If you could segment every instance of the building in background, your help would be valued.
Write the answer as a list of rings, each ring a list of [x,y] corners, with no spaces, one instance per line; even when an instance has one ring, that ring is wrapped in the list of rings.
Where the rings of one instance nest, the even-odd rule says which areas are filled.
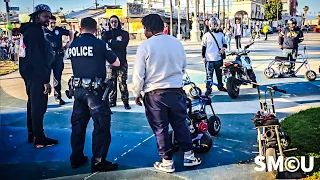
[[[240,19],[244,26],[244,35],[249,35],[247,34],[251,32],[251,27],[254,27],[255,24],[263,25],[262,24],[264,20],[264,8],[265,0],[234,0],[232,3],[232,13],[233,17],[230,17],[230,21],[234,24],[235,24],[235,19]]]

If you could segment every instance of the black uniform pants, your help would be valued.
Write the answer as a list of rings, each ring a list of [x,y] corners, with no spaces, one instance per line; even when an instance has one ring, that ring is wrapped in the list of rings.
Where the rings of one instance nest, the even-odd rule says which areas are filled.
[[[119,81],[119,87],[121,94],[121,98],[124,104],[129,102],[129,94],[127,86],[128,72],[128,67],[126,64],[123,68],[122,66],[121,69],[116,69],[108,68],[107,73],[108,78],[114,80],[113,87],[111,87],[111,91],[109,97],[111,105],[112,104],[116,104],[117,100],[117,81]]]
[[[33,134],[37,139],[42,139],[44,138],[43,125],[44,115],[47,109],[48,95],[44,93],[44,84],[38,80],[36,79],[24,79],[26,90],[28,96],[27,107],[27,126],[28,132]]]
[[[169,122],[172,127],[179,145],[184,152],[192,150],[192,142],[190,132],[186,122],[187,116],[187,109],[186,100],[187,96],[183,90],[171,90],[158,90],[161,92],[151,92],[146,94],[144,98],[144,102],[146,114],[149,123],[155,135],[157,142],[159,155],[164,159],[171,160],[173,155],[172,148],[172,143],[168,133],[169,127]]]
[[[53,83],[54,87],[54,94],[55,98],[61,99],[61,81],[62,73],[64,68],[63,55],[59,54],[56,54],[55,57],[53,64],[52,62],[52,67],[54,79]]]
[[[71,120],[72,129],[71,138],[72,153],[70,159],[72,163],[77,163],[84,156],[83,152],[85,140],[86,130],[87,124],[92,116],[94,123],[94,129],[92,135],[92,151],[93,155],[91,160],[93,165],[100,162],[105,160],[111,141],[110,125],[111,117],[111,111],[108,102],[103,102],[102,99],[103,91],[90,91],[86,89],[82,88],[76,88],[74,94],[74,98],[75,98]]]
[[[237,35],[236,37],[235,35],[236,47],[237,49],[241,49],[241,35]]]

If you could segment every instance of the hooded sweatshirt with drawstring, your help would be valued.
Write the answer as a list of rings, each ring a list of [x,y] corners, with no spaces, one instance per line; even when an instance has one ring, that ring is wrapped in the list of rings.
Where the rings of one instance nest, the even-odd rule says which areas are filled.
[[[110,19],[113,18],[117,18],[118,20],[118,24],[117,28],[113,29],[109,22],[109,31],[107,31],[103,34],[102,39],[103,40],[107,42],[109,46],[119,59],[120,61],[120,66],[118,67],[111,67],[114,69],[119,69],[123,68],[127,66],[127,58],[126,60],[127,51],[126,49],[129,42],[129,34],[128,32],[121,29],[120,20],[117,16],[113,15],[115,16],[111,16]]]
[[[30,80],[39,80],[40,83],[46,84],[50,82],[50,65],[51,61],[50,56],[48,52],[50,51],[50,46],[45,38],[43,30],[41,25],[28,22],[30,23],[23,23],[20,28],[20,32],[23,36],[23,40],[25,47],[25,57],[20,57],[19,62],[19,70],[22,78]]]

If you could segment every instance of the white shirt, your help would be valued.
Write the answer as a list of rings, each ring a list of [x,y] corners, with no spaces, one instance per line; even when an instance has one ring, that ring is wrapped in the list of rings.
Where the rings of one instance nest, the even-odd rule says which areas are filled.
[[[185,69],[187,64],[185,51],[183,46],[181,42],[174,37],[167,35],[158,35],[150,38],[146,40],[138,47],[134,64],[133,71],[133,87],[132,87],[134,96],[137,97],[143,92],[146,93],[156,89],[177,88],[181,88],[183,85],[183,77]]]
[[[221,57],[221,53],[220,55],[219,50],[216,43],[214,39],[210,33],[211,32],[206,32],[208,33],[205,33],[202,39],[202,43],[201,45],[206,47],[206,54],[205,52],[206,61],[218,61],[222,59]],[[224,39],[224,34],[221,32],[217,33],[212,33],[215,37],[218,43],[220,50],[223,46],[223,44],[226,44],[225,37]]]
[[[242,34],[241,31],[242,31],[241,26],[240,24],[236,24],[236,28],[235,31],[236,29],[236,34],[234,35],[238,36]]]

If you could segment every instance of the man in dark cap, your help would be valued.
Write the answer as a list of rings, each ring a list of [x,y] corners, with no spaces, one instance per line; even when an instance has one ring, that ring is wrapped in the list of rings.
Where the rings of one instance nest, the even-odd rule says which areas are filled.
[[[54,57],[54,53],[50,43],[45,36],[42,27],[45,27],[49,25],[49,18],[52,16],[50,7],[44,4],[40,4],[35,7],[34,12],[30,16],[30,22],[22,24],[20,28],[21,38],[24,42],[20,44],[20,50],[19,71],[25,83],[28,97],[27,108],[27,117],[28,139],[28,143],[34,143],[34,148],[39,148],[52,146],[58,144],[58,141],[45,136],[43,128],[43,123],[44,115],[47,109],[48,95],[51,91],[50,80],[50,67]]]

